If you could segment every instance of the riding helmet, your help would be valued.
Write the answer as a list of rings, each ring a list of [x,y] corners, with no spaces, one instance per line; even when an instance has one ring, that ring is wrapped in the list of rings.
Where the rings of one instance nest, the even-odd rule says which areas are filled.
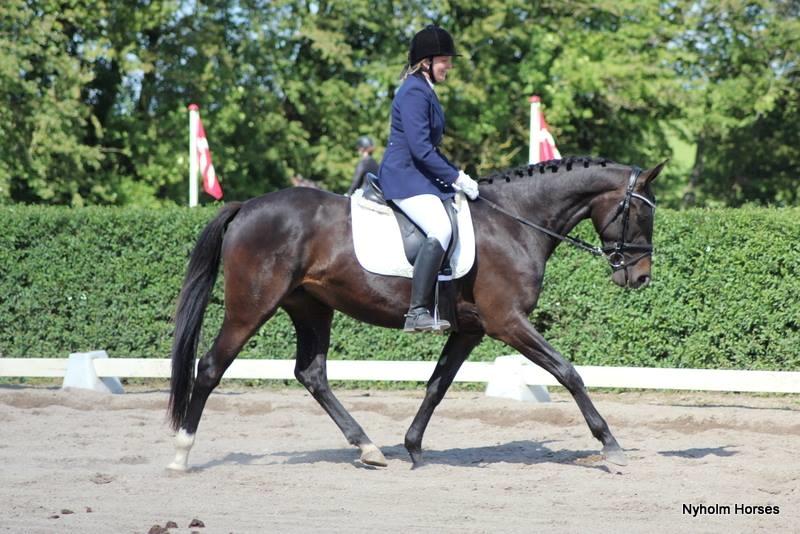
[[[374,144],[371,138],[367,136],[362,136],[357,139],[356,145],[356,149],[366,149],[374,147]]]
[[[459,56],[455,50],[453,38],[447,31],[440,27],[435,25],[429,25],[417,33],[412,39],[409,51],[409,65],[414,65],[423,59],[434,56]]]

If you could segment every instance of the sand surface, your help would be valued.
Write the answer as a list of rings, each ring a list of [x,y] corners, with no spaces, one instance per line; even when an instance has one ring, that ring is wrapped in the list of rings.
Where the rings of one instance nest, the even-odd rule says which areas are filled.
[[[595,393],[592,398],[629,456],[630,464],[622,468],[603,461],[572,397],[556,391],[550,404],[530,404],[487,398],[478,392],[451,392],[435,413],[424,439],[426,467],[413,471],[401,442],[422,397],[422,391],[338,391],[339,397],[387,457],[388,468],[365,467],[323,410],[301,389],[257,389],[223,385],[210,399],[190,459],[191,471],[182,475],[165,470],[173,455],[172,435],[165,422],[166,391],[140,386],[118,396],[41,387],[0,386],[0,533],[148,533],[154,525],[178,524],[169,532],[238,533],[287,532],[789,532],[800,532],[800,397],[688,393]],[[683,505],[707,507],[694,517]],[[188,527],[194,518],[206,526]]]

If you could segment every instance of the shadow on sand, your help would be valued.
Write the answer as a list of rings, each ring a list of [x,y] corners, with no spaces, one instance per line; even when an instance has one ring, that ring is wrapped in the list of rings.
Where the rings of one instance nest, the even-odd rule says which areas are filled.
[[[738,451],[726,450],[735,446],[729,445],[728,446],[724,446],[709,448],[692,448],[683,450],[667,451],[659,451],[658,454],[669,457],[677,457],[695,459],[703,458],[707,456],[728,457],[738,454]]]
[[[554,441],[541,442],[529,441],[515,441],[493,446],[466,448],[456,448],[440,450],[430,449],[423,450],[424,466],[446,465],[459,467],[484,468],[492,464],[507,463],[527,465],[546,463],[556,463],[600,470],[608,473],[612,472],[604,464],[605,460],[598,451],[580,451],[565,449],[551,449],[546,445]],[[271,455],[286,457],[286,464],[296,464],[324,462],[360,464],[357,460],[359,452],[351,447],[343,449],[328,449],[312,451],[295,451],[275,452]],[[407,461],[411,465],[410,459],[404,446],[398,445],[380,447],[388,460],[396,460]]]
[[[251,465],[264,464],[269,462],[261,461],[270,456],[269,454],[230,453],[220,459],[210,461],[199,465],[191,466],[191,471],[199,471],[223,465]]]
[[[484,468],[490,465],[504,463],[526,465],[554,463],[599,470],[608,473],[612,472],[599,451],[562,449],[552,449],[546,445],[556,441],[537,442],[533,441],[514,441],[489,447],[455,448],[441,450],[429,449],[423,451],[424,463],[422,468],[440,465],[475,468]],[[224,465],[261,465],[335,463],[350,464],[362,469],[380,469],[365,465],[358,460],[359,454],[357,449],[349,448],[325,449],[309,451],[277,451],[263,454],[231,453],[220,459],[213,460],[191,467],[192,471],[200,471]],[[660,456],[698,459],[710,456],[729,457],[739,454],[733,445],[711,448],[695,448],[658,452]],[[380,448],[387,459],[403,461],[411,465],[410,459],[404,446],[399,444]],[[276,457],[286,459],[283,461],[273,461]],[[627,452],[635,452],[637,449],[628,449]]]

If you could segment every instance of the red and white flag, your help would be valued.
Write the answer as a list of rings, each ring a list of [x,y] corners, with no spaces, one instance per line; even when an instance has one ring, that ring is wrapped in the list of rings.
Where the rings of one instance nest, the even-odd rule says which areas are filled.
[[[210,150],[202,122],[198,116],[197,145],[197,154],[200,172],[203,180],[203,189],[210,195],[218,200],[222,198],[223,194],[220,183],[211,160],[211,154]]]
[[[561,159],[561,155],[556,146],[553,136],[549,131],[549,127],[545,120],[541,106],[539,96],[533,96],[528,100],[531,104],[530,143],[529,163],[533,164],[554,159]]]
[[[211,160],[211,154],[205,131],[199,116],[199,106],[192,104],[187,107],[190,113],[190,183],[189,206],[197,206],[197,176],[198,170],[202,177],[203,187],[206,193],[218,200],[222,198],[223,194],[222,189]]]

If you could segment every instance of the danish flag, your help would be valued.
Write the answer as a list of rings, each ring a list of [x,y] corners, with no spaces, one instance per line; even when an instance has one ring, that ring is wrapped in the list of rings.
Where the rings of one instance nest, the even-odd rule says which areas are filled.
[[[553,137],[549,130],[549,126],[545,120],[538,96],[533,96],[528,100],[531,104],[531,122],[529,163],[533,164],[554,159],[561,159],[561,155],[557,148]]]
[[[211,153],[202,122],[198,115],[198,124],[196,142],[197,160],[199,164],[199,168],[202,178],[203,188],[206,193],[218,200],[222,198],[223,194],[220,183],[211,160]]]

